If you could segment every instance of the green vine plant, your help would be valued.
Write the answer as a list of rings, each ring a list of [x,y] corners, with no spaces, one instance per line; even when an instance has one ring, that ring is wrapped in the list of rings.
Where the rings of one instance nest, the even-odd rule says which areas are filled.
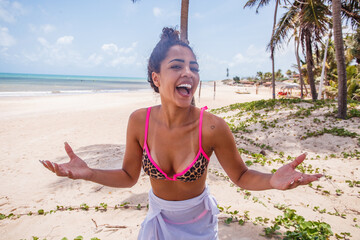
[[[282,237],[282,239],[293,240],[312,240],[316,239],[323,240],[327,240],[330,236],[334,236],[331,227],[328,223],[319,221],[308,221],[303,216],[296,214],[296,210],[288,208],[284,205],[275,205],[275,207],[283,211],[283,215],[279,215],[272,220],[268,218],[259,216],[252,220],[249,214],[249,211],[244,211],[243,215],[237,210],[230,210],[231,206],[224,207],[218,206],[219,212],[229,215],[229,216],[218,217],[226,224],[237,223],[242,226],[246,223],[252,223],[255,225],[260,224],[264,226],[263,232],[262,236],[269,237]],[[335,233],[336,239],[344,239],[351,236],[351,233],[345,232],[338,233],[340,234]],[[272,222],[271,226],[265,226]],[[283,232],[279,231],[283,229]]]
[[[93,210],[102,212],[106,212],[109,209],[115,210],[120,209],[135,209],[137,210],[148,209],[148,204],[144,206],[140,204],[135,205],[128,202],[123,202],[125,203],[115,205],[114,207],[110,207],[105,203],[100,203],[99,205],[90,207],[86,203],[82,203],[79,207],[69,206],[57,206],[56,209],[45,211],[44,209],[40,209],[35,212],[35,213],[31,211],[27,213],[13,214],[15,213],[5,214],[0,213],[0,220],[9,219],[14,219],[14,220],[19,218],[22,216],[31,216],[36,214],[45,216],[49,214],[55,213],[59,211],[88,211]]]
[[[84,238],[80,235],[74,238],[72,239],[75,240],[84,240]],[[40,240],[40,238],[35,236],[32,236],[32,240]],[[98,238],[96,238],[98,237],[94,237],[89,240],[102,240]],[[60,240],[71,240],[66,237],[64,237]],[[46,240],[46,238],[45,238],[41,240]],[[21,239],[19,240],[23,240],[25,239]]]

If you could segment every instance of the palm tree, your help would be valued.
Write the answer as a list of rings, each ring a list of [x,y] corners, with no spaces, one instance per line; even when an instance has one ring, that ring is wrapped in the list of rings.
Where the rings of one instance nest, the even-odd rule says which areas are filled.
[[[292,75],[292,72],[289,68],[286,72],[286,74],[288,77],[289,79]]]
[[[264,76],[263,72],[259,71],[258,71],[256,76],[261,80],[263,80],[263,74]]]
[[[303,93],[304,86],[305,86],[306,94],[308,94],[307,89],[306,87],[304,83],[303,76],[300,63],[299,51],[300,43],[300,37],[298,35],[298,30],[297,32],[298,27],[295,27],[294,35],[295,37],[295,42],[294,40],[295,48],[295,54],[297,62],[298,72],[299,70],[300,88],[301,94],[300,96],[302,100],[304,97],[304,91]]]
[[[261,7],[269,4],[271,0],[248,0],[244,7],[244,8],[248,7],[252,7],[256,5],[257,4],[256,12],[257,14],[260,7]],[[275,92],[275,71],[274,52],[274,46],[271,46],[271,51],[272,69],[272,90],[273,98],[274,100],[276,95]],[[280,0],[276,0],[275,8],[274,13],[274,17],[273,28],[271,38],[274,36],[275,26],[276,26],[277,12],[278,6],[280,2]]]
[[[317,97],[313,70],[314,66],[313,52],[313,48],[318,49],[317,43],[320,42],[322,37],[326,32],[329,21],[328,16],[330,13],[327,6],[320,0],[306,0],[302,1],[295,1],[288,9],[279,22],[269,45],[274,47],[276,46],[280,47],[283,41],[288,38],[289,32],[294,32],[294,36],[300,37],[294,41],[300,41],[305,51],[308,81],[309,81],[313,101],[316,101]],[[297,30],[299,34],[295,34]]]
[[[346,52],[345,53],[346,61],[350,61],[354,59],[356,60],[357,64],[360,64],[360,27],[358,27],[355,33],[347,36],[345,40],[345,46],[347,46]]]
[[[189,0],[182,0],[181,5],[181,13],[180,30],[180,36],[181,40],[187,43],[189,43],[188,38],[188,14],[189,4]]]
[[[341,4],[341,13],[344,18],[346,21],[346,23],[351,22],[351,26],[355,29],[359,27],[360,25],[360,4],[359,0],[343,0]]]
[[[337,117],[342,119],[346,119],[347,105],[347,85],[346,72],[344,52],[343,38],[342,34],[341,11],[341,0],[333,0],[332,3],[333,28],[334,34],[334,38],[336,58],[337,62],[338,82],[338,113]]]
[[[183,41],[187,43],[189,43],[188,38],[188,14],[189,4],[189,0],[182,0],[181,5],[181,9],[180,26],[180,39]],[[140,0],[132,0],[133,4],[134,3]]]
[[[276,79],[279,80],[284,77],[283,76],[283,75],[281,71],[283,70],[279,69],[278,70],[275,74]]]

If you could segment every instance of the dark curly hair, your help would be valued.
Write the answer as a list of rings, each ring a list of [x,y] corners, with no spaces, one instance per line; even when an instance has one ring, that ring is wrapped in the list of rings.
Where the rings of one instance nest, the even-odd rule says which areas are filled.
[[[148,63],[148,77],[147,81],[148,81],[155,92],[159,93],[159,89],[158,88],[154,83],[152,77],[152,72],[160,73],[160,67],[161,63],[166,57],[169,50],[172,46],[178,45],[186,47],[192,51],[194,55],[195,57],[195,55],[191,47],[186,43],[180,40],[179,33],[179,31],[178,31],[173,28],[164,27],[159,41],[153,50],[150,56]]]

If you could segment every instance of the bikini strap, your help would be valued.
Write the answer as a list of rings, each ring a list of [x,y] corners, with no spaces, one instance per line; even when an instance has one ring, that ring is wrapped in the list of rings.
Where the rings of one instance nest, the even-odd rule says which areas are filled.
[[[145,126],[145,130],[144,143],[144,147],[146,146],[147,142],[147,137],[148,131],[149,121],[151,109],[151,108],[150,106],[147,110],[146,122]]]
[[[201,109],[199,124],[199,148],[202,148],[202,128],[203,116],[203,112],[208,109],[207,106],[205,106],[202,108]]]

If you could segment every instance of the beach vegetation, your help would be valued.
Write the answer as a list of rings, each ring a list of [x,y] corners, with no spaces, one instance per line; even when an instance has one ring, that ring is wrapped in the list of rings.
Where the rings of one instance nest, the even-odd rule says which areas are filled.
[[[324,239],[324,240],[333,235],[331,227],[328,223],[317,221],[306,221],[304,217],[296,214],[296,210],[288,208],[283,209],[283,216],[278,216],[275,218],[273,226],[270,227],[270,229],[280,229],[279,226],[281,226],[286,229],[290,229],[285,232],[283,239]]]
[[[302,76],[306,77],[308,83],[310,84],[311,94],[313,101],[317,101],[317,94],[315,86],[316,77],[320,77],[321,61],[319,61],[320,56],[326,61],[325,74],[325,86],[331,85],[332,90],[326,89],[327,95],[339,96],[337,117],[345,119],[347,111],[347,97],[351,99],[360,98],[359,76],[355,79],[349,81],[349,71],[348,66],[354,58],[359,65],[359,55],[360,50],[359,5],[358,1],[340,2],[340,0],[335,2],[326,2],[318,0],[296,1],[283,3],[286,11],[276,25],[276,19],[277,7],[280,1],[277,0],[274,13],[274,24],[271,39],[267,49],[271,51],[272,67],[272,76],[273,97],[275,100],[275,94],[274,49],[282,47],[283,43],[290,43],[289,39],[294,39],[295,47],[295,52],[299,74],[301,93],[301,99],[304,96],[303,91],[304,86]],[[345,47],[352,49],[344,52],[343,39],[340,14],[347,22],[350,21],[353,30],[357,30],[348,39],[345,43]],[[257,6],[256,12],[262,7],[268,4],[271,1],[266,1],[248,0],[244,7],[250,7]],[[327,35],[332,36],[332,27],[334,31],[334,41],[326,45],[322,43],[322,39]],[[299,49],[301,43],[306,63],[301,66],[301,61],[299,55]],[[290,77],[291,72],[289,69],[286,73]],[[322,54],[320,54],[319,48],[322,48]],[[329,55],[327,59],[325,53]],[[331,17],[333,21],[331,25]],[[314,56],[317,61],[314,61]],[[307,95],[307,88],[305,88]]]
[[[360,135],[354,132],[351,132],[343,128],[339,128],[335,127],[330,129],[324,128],[324,129],[313,132],[308,132],[301,138],[304,139],[311,137],[315,137],[323,135],[326,133],[336,136],[348,137],[355,138],[356,138]]]
[[[360,181],[356,180],[346,180],[345,182],[347,183],[349,187],[353,188],[354,187],[360,187]]]
[[[85,203],[84,203],[80,205],[80,209],[87,211],[89,210],[89,206]]]
[[[240,83],[240,78],[238,76],[234,76],[236,77],[233,77],[233,81],[236,83]]]

